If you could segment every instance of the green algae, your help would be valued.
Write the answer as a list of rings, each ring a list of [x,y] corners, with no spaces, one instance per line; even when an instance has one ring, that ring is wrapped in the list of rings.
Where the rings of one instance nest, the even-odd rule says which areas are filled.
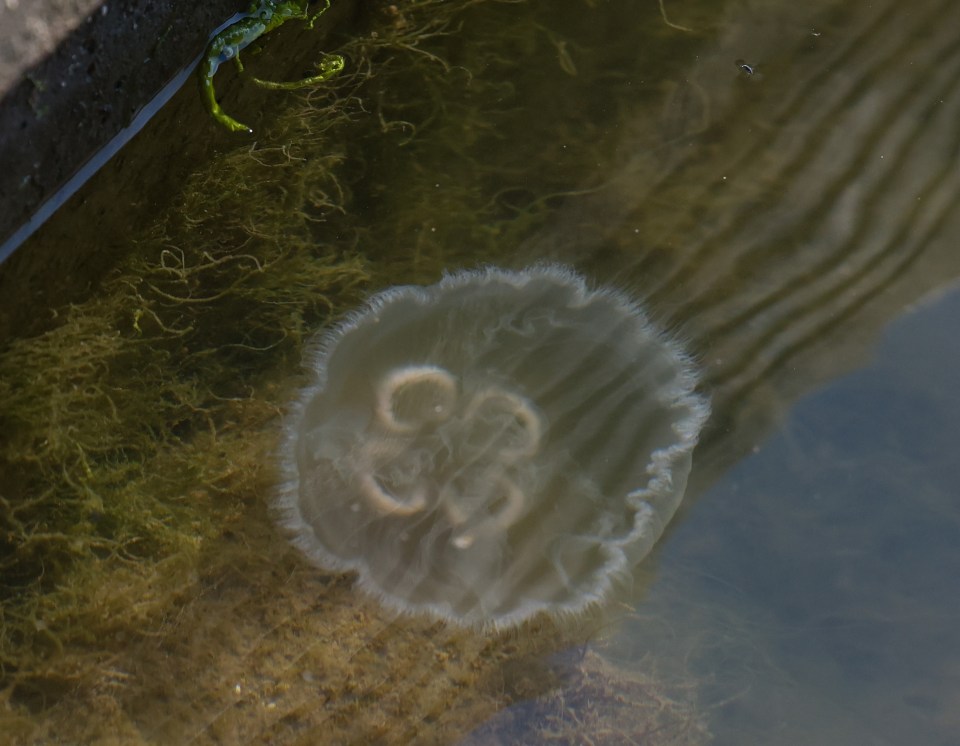
[[[229,455],[243,435],[237,428],[269,419],[275,412],[254,375],[238,384],[237,370],[249,369],[288,338],[297,338],[309,313],[354,296],[366,276],[358,260],[327,261],[288,255],[284,268],[305,285],[298,304],[263,280],[267,269],[283,262],[280,252],[223,256],[164,249],[152,260],[138,258],[104,285],[95,301],[63,310],[66,322],[35,339],[15,341],[0,361],[0,403],[8,436],[2,444],[4,553],[0,560],[4,585],[2,662],[4,674],[16,683],[37,677],[35,658],[51,666],[51,657],[68,656],[77,643],[94,645],[114,628],[139,625],[183,586],[176,568],[189,568],[203,541],[218,533],[218,524],[248,476]],[[232,339],[223,330],[229,312],[238,315],[243,304],[257,309]],[[232,302],[213,308],[211,297],[231,295]]]
[[[249,127],[235,120],[224,112],[217,101],[214,85],[214,77],[220,64],[232,59],[238,72],[243,72],[244,68],[240,57],[241,51],[261,37],[292,19],[303,20],[311,30],[317,21],[330,7],[330,1],[326,0],[322,8],[311,15],[307,10],[308,0],[289,0],[283,3],[272,0],[257,0],[243,16],[216,35],[210,42],[197,70],[203,99],[213,119],[230,131],[252,133]],[[339,72],[343,68],[344,60],[340,55],[331,55],[318,62],[316,74],[297,81],[285,82],[265,81],[255,77],[250,79],[257,85],[272,90],[294,90],[320,84]]]

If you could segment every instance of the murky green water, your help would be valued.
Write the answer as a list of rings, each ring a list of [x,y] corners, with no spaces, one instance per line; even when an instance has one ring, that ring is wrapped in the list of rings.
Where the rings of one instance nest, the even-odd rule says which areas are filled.
[[[960,740],[957,465],[958,354],[951,330],[958,326],[960,147],[960,9],[947,0],[900,3],[667,3],[401,3],[369,7],[324,47],[348,57],[343,76],[306,97],[254,90],[225,70],[217,78],[227,111],[256,127],[253,141],[214,129],[192,85],[5,269],[2,314],[9,337],[0,356],[1,680],[11,704],[2,725],[23,742],[209,743],[586,741],[601,743],[954,743]],[[280,413],[301,384],[298,362],[312,334],[384,287],[488,262],[513,268],[557,260],[633,294],[698,360],[713,407],[683,506],[626,598],[583,621],[537,621],[501,634],[460,631],[418,619],[397,619],[354,591],[349,578],[317,571],[290,549],[269,516]],[[285,27],[249,64],[261,78],[294,79],[317,50],[309,32]]]

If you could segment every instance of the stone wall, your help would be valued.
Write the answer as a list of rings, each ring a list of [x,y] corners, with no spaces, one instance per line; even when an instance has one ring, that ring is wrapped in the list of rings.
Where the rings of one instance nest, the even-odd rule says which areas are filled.
[[[136,113],[181,68],[202,51],[211,30],[247,5],[243,0],[207,0],[201,3],[179,0],[1,0],[0,11],[0,177],[0,244],[94,153],[130,122]]]

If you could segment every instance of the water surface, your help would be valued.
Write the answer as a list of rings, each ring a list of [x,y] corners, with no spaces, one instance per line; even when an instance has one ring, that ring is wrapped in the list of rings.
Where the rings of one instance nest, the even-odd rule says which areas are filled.
[[[676,2],[654,3],[463,4],[416,3],[375,6],[339,37],[349,65],[337,82],[303,96],[259,91],[222,69],[225,109],[257,129],[253,141],[216,130],[191,85],[5,269],[3,315],[11,330],[0,354],[3,683],[10,691],[9,732],[21,738],[89,742],[110,736],[132,743],[296,743],[298,738],[423,743],[503,740],[681,743],[955,743],[960,737],[957,615],[956,396],[958,319],[960,150],[960,7],[946,0],[899,3]],[[292,551],[271,517],[280,416],[303,379],[298,363],[314,334],[390,284],[433,282],[444,272],[490,263],[514,268],[554,260],[631,294],[696,356],[713,410],[680,512],[620,603],[574,622],[542,619],[504,634],[464,632],[390,613],[355,592],[350,577],[318,572]],[[308,30],[284,27],[250,64],[262,77],[296,78],[313,51]],[[134,164],[166,162],[167,183],[140,190]]]
[[[658,578],[646,600],[636,606],[637,618],[615,636],[615,655],[635,656],[651,649],[666,651],[703,677],[703,703],[711,712],[711,727],[717,743],[781,743],[946,744],[955,742],[959,726],[956,716],[960,607],[955,585],[960,569],[960,505],[957,500],[960,471],[953,452],[960,437],[960,400],[955,383],[960,372],[960,354],[950,335],[960,322],[960,292],[953,290],[890,324],[868,365],[809,394],[792,406],[775,432],[712,486],[661,550]]]

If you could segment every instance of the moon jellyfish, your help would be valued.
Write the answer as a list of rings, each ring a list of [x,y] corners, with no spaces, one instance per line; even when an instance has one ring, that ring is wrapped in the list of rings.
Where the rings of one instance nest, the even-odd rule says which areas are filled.
[[[281,457],[284,479],[278,499],[282,521],[298,547],[322,569],[355,571],[360,586],[388,606],[406,613],[422,612],[460,625],[507,627],[541,612],[573,614],[609,599],[619,576],[626,574],[649,552],[682,499],[698,434],[709,408],[694,391],[698,377],[679,345],[654,328],[636,303],[613,289],[590,289],[580,276],[562,267],[544,266],[517,272],[495,269],[454,273],[433,286],[386,289],[320,339],[312,364],[312,384],[303,391],[286,422]]]

